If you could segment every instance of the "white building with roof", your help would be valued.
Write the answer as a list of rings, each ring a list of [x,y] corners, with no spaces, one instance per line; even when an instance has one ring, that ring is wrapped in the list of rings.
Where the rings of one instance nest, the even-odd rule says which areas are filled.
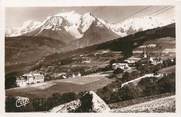
[[[127,70],[131,68],[129,67],[128,63],[113,63],[112,66],[113,69],[115,70],[119,68],[123,70]]]
[[[30,72],[30,73],[23,74],[22,76],[16,78],[16,85],[20,87],[22,87],[32,84],[40,83],[44,82],[44,75],[39,73],[34,72]]]

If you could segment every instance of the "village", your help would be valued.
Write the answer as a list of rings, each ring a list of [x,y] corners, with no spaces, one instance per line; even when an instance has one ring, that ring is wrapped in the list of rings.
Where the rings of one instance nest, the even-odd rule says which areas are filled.
[[[5,64],[3,72],[5,87],[5,111],[8,112],[62,113],[123,113],[135,113],[139,112],[154,113],[161,113],[176,112],[176,76],[178,75],[176,72],[176,29],[175,6],[170,4],[166,5],[135,5],[131,6],[127,5],[104,5],[105,3],[98,5],[67,6],[58,5],[57,7],[5,7],[6,18],[4,35],[5,41],[5,60],[3,59]]]
[[[133,56],[130,57],[123,60],[122,58],[120,61],[119,57],[121,52],[112,52],[108,50],[105,50],[97,52],[93,54],[88,54],[83,55],[83,54],[77,57],[76,56],[72,57],[72,62],[70,62],[70,67],[71,67],[77,64],[82,65],[92,65],[94,61],[91,61],[95,58],[99,58],[100,59],[104,57],[106,60],[106,58],[110,58],[110,56],[115,56],[116,59],[111,60],[108,65],[104,67],[111,66],[106,70],[111,71],[109,75],[110,76],[114,75],[114,77],[121,79],[122,79],[123,75],[126,73],[138,72],[139,74],[138,76],[135,76],[135,78],[139,76],[140,77],[145,77],[149,74],[152,74],[152,78],[153,77],[163,76],[163,74],[158,73],[159,68],[166,62],[172,65],[176,64],[175,63],[175,58],[167,59],[163,59],[159,56],[160,57],[155,57],[151,52],[150,50],[156,48],[156,44],[149,44],[138,47],[138,50],[133,51]],[[17,87],[23,87],[34,84],[41,83],[52,80],[56,80],[74,78],[79,78],[90,74],[99,73],[103,73],[107,71],[103,70],[100,70],[88,73],[81,73],[81,71],[72,71],[71,69],[67,69],[67,71],[64,70],[63,72],[57,72],[51,73],[51,79],[47,80],[46,76],[47,73],[40,70],[30,72],[17,77],[16,79],[16,83]],[[147,68],[153,69],[146,72],[147,71],[144,69],[149,69]],[[157,55],[161,55],[161,53],[157,53]],[[145,72],[146,73],[140,73],[141,72]],[[48,68],[50,68],[49,65]],[[169,54],[171,53],[166,53]]]
[[[173,83],[172,79],[173,79],[175,72],[175,56],[167,56],[175,53],[171,51],[164,53],[164,51],[159,51],[155,54],[153,50],[157,48],[157,44],[146,44],[139,47],[134,50],[132,56],[124,59],[121,51],[100,50],[94,53],[93,52],[74,55],[72,55],[71,61],[67,62],[62,61],[58,63],[65,62],[60,68],[59,64],[49,65],[40,69],[33,70],[22,75],[16,77],[16,87],[11,89],[7,89],[7,95],[14,95],[18,99],[23,99],[25,98],[29,100],[26,104],[20,107],[14,107],[17,109],[24,108],[28,108],[29,103],[39,103],[40,100],[36,101],[31,99],[37,96],[44,102],[42,103],[51,103],[54,105],[46,105],[42,106],[36,105],[39,109],[37,110],[46,110],[50,109],[55,106],[54,101],[50,101],[49,99],[57,100],[56,94],[63,100],[60,104],[70,101],[79,97],[82,91],[87,91],[91,90],[95,91],[98,96],[106,102],[106,104],[117,107],[117,104],[114,105],[114,103],[120,103],[126,101],[130,99],[136,99],[141,97],[153,95],[157,95],[161,92],[163,92],[162,96],[163,95],[172,95],[174,90]],[[166,89],[162,89],[162,86],[166,83],[170,85]],[[45,93],[47,89],[52,93]],[[92,66],[88,68],[84,66]],[[79,69],[73,69],[78,67]],[[80,66],[84,68],[79,68]],[[61,97],[65,95],[65,97]]]

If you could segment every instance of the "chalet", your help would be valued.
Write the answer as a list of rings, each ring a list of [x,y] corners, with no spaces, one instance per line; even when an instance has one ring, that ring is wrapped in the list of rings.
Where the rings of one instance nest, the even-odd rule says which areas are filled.
[[[76,73],[73,73],[71,77],[74,78],[82,77],[80,76],[82,75],[78,72],[74,72]]]
[[[129,67],[128,63],[113,63],[112,66],[113,69],[115,70],[119,68],[123,70],[127,70],[131,68]]]
[[[128,63],[129,66],[134,66],[136,62],[139,62],[137,61],[141,60],[141,58],[131,57],[125,60],[123,61],[127,63]]]
[[[152,65],[156,65],[164,63],[162,62],[164,61],[159,58],[156,58],[150,57],[149,60]]]
[[[31,73],[27,73],[19,77],[17,77],[16,82],[17,86],[21,87],[26,86],[32,84],[34,84],[44,82],[44,75],[39,73],[33,72],[29,72]]]

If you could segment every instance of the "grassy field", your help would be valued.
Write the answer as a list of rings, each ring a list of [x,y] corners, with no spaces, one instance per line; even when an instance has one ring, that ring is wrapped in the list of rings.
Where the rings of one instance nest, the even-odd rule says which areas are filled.
[[[99,75],[92,75],[94,76],[88,75],[90,76],[84,77],[74,78],[58,80],[55,80],[43,83],[35,84],[30,86],[24,87],[20,87],[6,90],[6,96],[24,96],[32,98],[37,97],[48,97],[52,95],[54,93],[60,93],[60,94],[69,92],[73,92],[78,93],[82,91],[96,90],[103,87],[112,82],[113,81],[103,76]]]
[[[175,95],[173,96],[169,96],[157,99],[150,101],[149,101],[142,103],[129,106],[117,109],[112,109],[112,112],[121,112],[128,113],[132,112],[130,113],[145,112],[152,112],[156,113],[169,112],[175,112]]]

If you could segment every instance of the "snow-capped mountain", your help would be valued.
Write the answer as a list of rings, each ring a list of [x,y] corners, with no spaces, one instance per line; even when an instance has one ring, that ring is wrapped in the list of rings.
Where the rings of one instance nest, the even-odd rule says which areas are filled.
[[[106,22],[102,19],[99,18],[95,16],[89,12],[82,15],[74,11],[68,12],[67,12],[56,14],[52,16],[47,17],[43,22],[32,21],[28,21],[24,23],[23,23],[22,27],[15,29],[6,31],[6,36],[12,37],[15,36],[37,36],[48,37],[54,39],[59,40],[66,44],[80,45],[78,47],[82,47],[86,45],[89,45],[110,40],[120,37],[123,37],[137,32],[155,28],[170,24],[174,22],[174,20],[164,20],[157,17],[152,16],[148,16],[136,18],[131,18],[119,23],[113,24]]]
[[[27,20],[29,21],[25,21],[22,25],[21,27],[9,29],[6,30],[6,36],[11,37],[13,37],[20,36],[27,33],[36,29],[41,25],[41,22],[37,21]]]
[[[95,42],[104,41],[109,39],[113,39],[121,36],[118,35],[107,27],[104,21],[96,17],[90,13],[86,13],[82,15],[79,14],[74,11],[70,11],[72,12],[61,13],[51,16],[47,17],[42,23],[38,22],[34,22],[30,21],[24,23],[22,27],[18,29],[15,33],[11,34],[7,34],[5,35],[14,36],[21,36],[19,35],[28,36],[36,36],[49,37],[55,39],[60,40],[66,44],[79,39],[84,40],[85,37],[88,41],[85,43],[90,42],[90,44],[93,44]]]
[[[140,17],[132,18],[122,21],[124,22],[113,24],[109,24],[108,27],[110,27],[113,31],[119,35],[126,36],[130,34],[137,33],[135,32],[143,31],[149,29],[151,29],[164,26],[175,22],[175,20],[173,19],[164,19],[154,16],[143,16],[145,17]]]

